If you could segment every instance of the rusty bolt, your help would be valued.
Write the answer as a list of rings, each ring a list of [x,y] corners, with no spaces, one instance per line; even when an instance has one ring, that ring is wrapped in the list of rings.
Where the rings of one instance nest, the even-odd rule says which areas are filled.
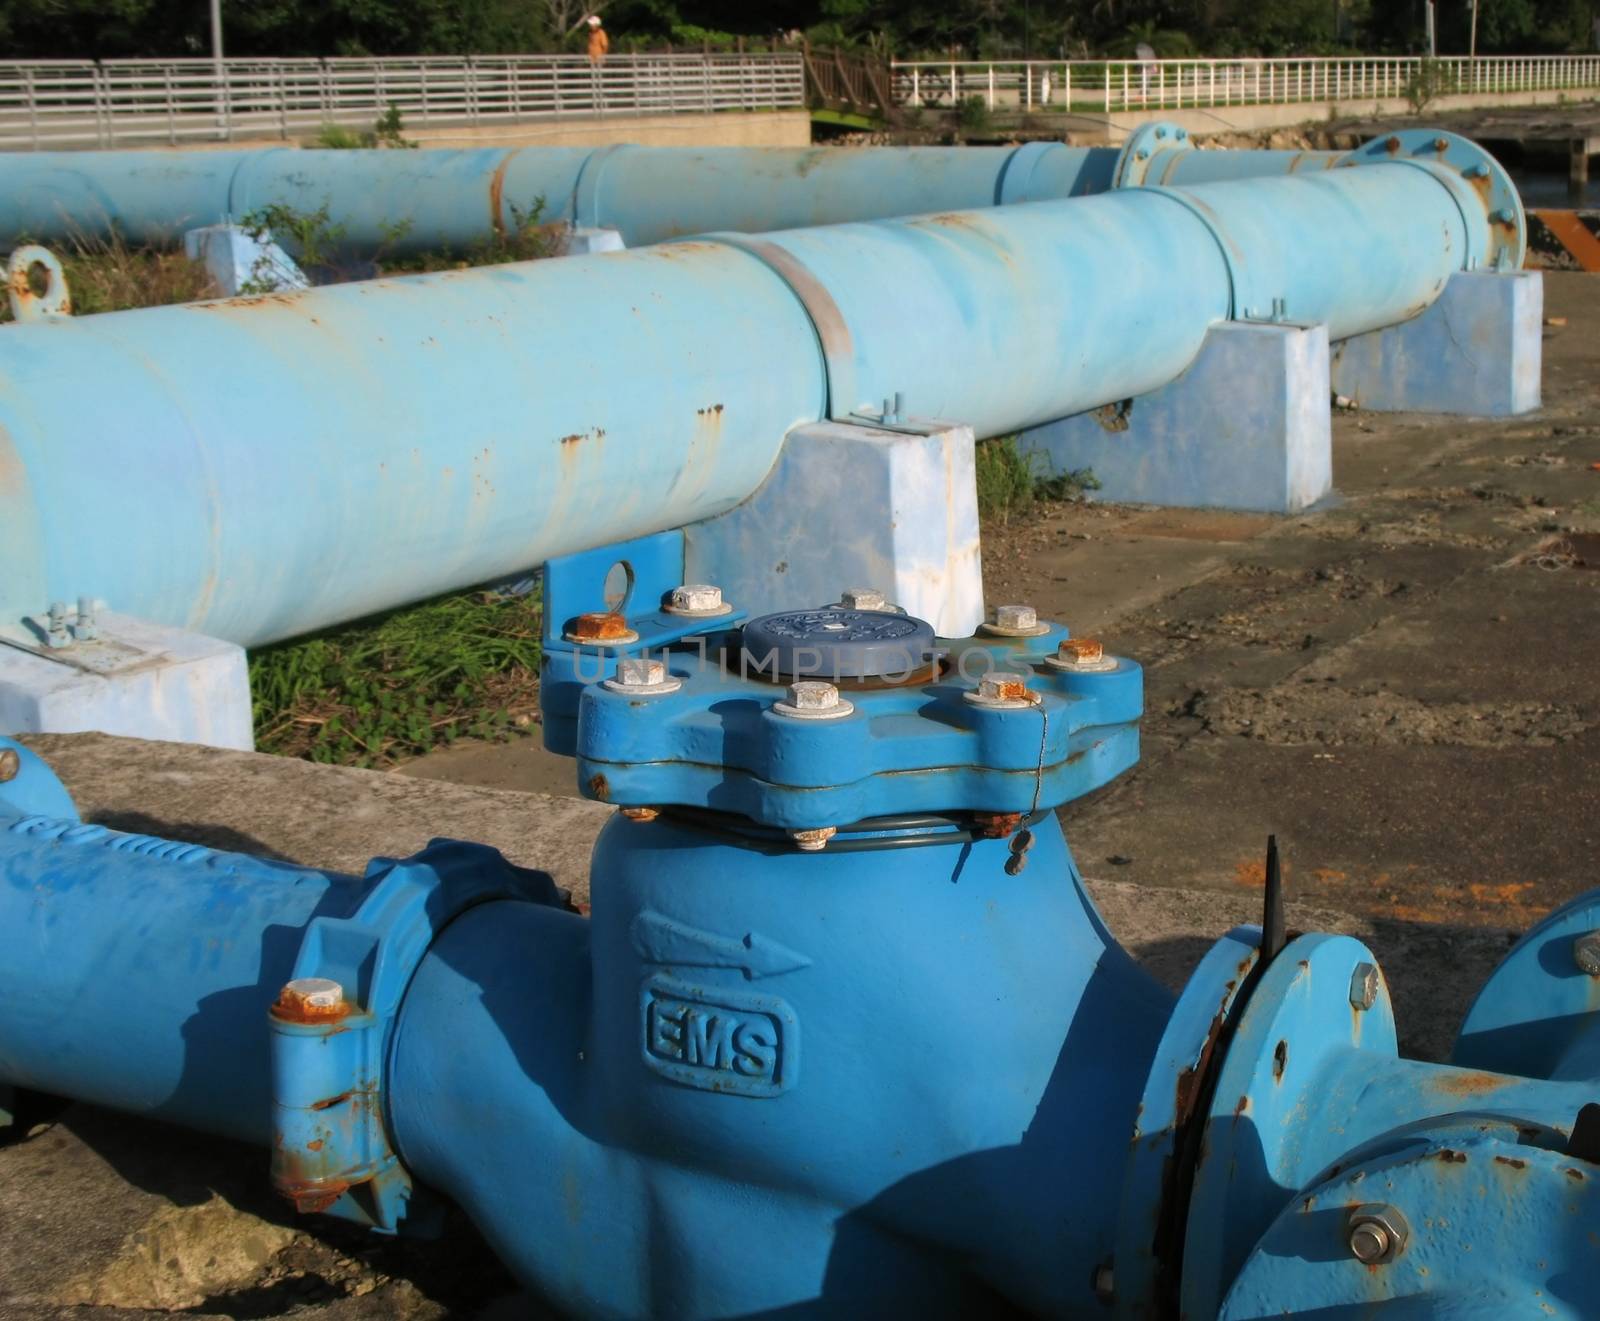
[[[1377,967],[1368,961],[1356,964],[1352,974],[1349,991],[1349,1001],[1356,1010],[1365,1011],[1371,1009],[1377,1000],[1379,988],[1379,975]]]
[[[1033,705],[1039,697],[1028,690],[1028,676],[1000,671],[991,671],[981,678],[977,689],[966,694],[966,699],[976,705],[1005,709],[1014,709]]]
[[[795,719],[825,720],[836,719],[849,715],[854,709],[853,704],[841,697],[836,686],[830,683],[814,680],[802,680],[789,684],[786,699],[775,702],[773,710],[780,715]]]
[[[628,627],[626,620],[619,612],[594,612],[580,615],[574,620],[573,627],[567,634],[568,640],[581,643],[599,644],[616,642],[623,643],[635,641],[638,635]]]
[[[1448,141],[1444,137],[1435,138],[1432,144],[1434,151],[1441,154],[1447,151],[1449,147]]]
[[[791,830],[790,835],[798,850],[809,852],[822,851],[828,842],[838,832],[836,827],[823,827],[822,828]]]
[[[1582,971],[1591,976],[1600,976],[1600,930],[1585,933],[1577,937],[1573,943],[1573,953],[1576,964]]]
[[[1409,1228],[1403,1215],[1390,1204],[1361,1204],[1352,1209],[1347,1220],[1347,1242],[1353,1257],[1367,1265],[1385,1264],[1396,1259],[1403,1251],[1409,1236]]]
[[[864,588],[853,588],[841,592],[840,604],[844,609],[871,611],[881,611],[887,609],[889,604],[884,593],[876,589]]]
[[[1064,639],[1058,646],[1056,655],[1046,658],[1047,664],[1056,669],[1071,672],[1102,672],[1116,668],[1116,660],[1105,656],[1103,645],[1099,640],[1091,638]]]
[[[317,977],[293,979],[282,988],[273,1010],[278,1016],[295,1021],[312,1021],[342,1017],[349,1009],[342,985],[330,979]]]
[[[723,603],[721,588],[706,584],[685,584],[671,590],[666,607],[667,613],[695,617],[715,616],[730,613],[731,607]]]
[[[1391,155],[1398,153],[1401,148],[1401,143],[1398,137],[1391,136],[1384,143],[1385,150]]]
[[[16,749],[8,747],[0,750],[0,783],[10,782],[19,774],[21,766],[20,756]]]
[[[637,822],[648,822],[656,820],[660,814],[659,808],[645,806],[625,807],[620,809],[620,815],[625,819]]]

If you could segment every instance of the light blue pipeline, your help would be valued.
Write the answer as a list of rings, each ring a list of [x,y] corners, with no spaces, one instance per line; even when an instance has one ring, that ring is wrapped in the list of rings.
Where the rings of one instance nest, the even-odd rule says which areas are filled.
[[[1127,148],[1075,148],[1051,142],[1004,148],[697,148],[647,147],[391,150],[114,151],[0,154],[0,241],[64,242],[118,233],[132,243],[176,244],[185,230],[285,207],[306,216],[327,208],[331,244],[353,255],[404,254],[425,249],[469,250],[532,220],[616,229],[629,247],[718,230],[757,232],[1064,198],[1102,192],[1127,179],[1170,185],[1329,168],[1344,156],[1333,152],[1192,151],[1185,129],[1165,124],[1142,132]]]
[[[980,437],[1014,432],[1155,389],[1186,369],[1213,324],[1233,317],[1325,322],[1334,340],[1398,322],[1427,308],[1453,273],[1520,259],[1521,209],[1494,208],[1471,174],[1486,157],[1420,144],[1350,169],[1174,188],[1134,187],[1095,197],[752,236],[721,234],[629,252],[406,278],[13,327],[0,340],[0,628],[85,595],[127,614],[253,646],[532,567],[552,556],[684,525],[731,509],[761,485],[791,427],[825,418],[874,417],[897,394],[912,414],[969,423]]]
[[[1513,950],[1467,1021],[1454,1067],[1397,1059],[1393,1013],[1375,957],[1356,939],[1308,933],[1278,948],[1252,927],[1222,937],[1175,1000],[1117,946],[1086,893],[1051,808],[1103,784],[1135,762],[1142,672],[1133,662],[1074,651],[1064,629],[944,641],[902,614],[827,608],[738,625],[629,614],[640,641],[625,648],[570,646],[563,666],[589,665],[573,728],[582,789],[621,808],[595,843],[590,919],[571,913],[546,875],[452,840],[346,877],[82,825],[48,767],[14,741],[0,740],[0,1080],[267,1144],[276,1187],[297,1208],[400,1232],[427,1228],[444,1197],[462,1207],[524,1284],[571,1316],[689,1318],[744,1316],[1362,1317],[1383,1306],[1410,1317],[1586,1316],[1600,1279],[1600,1106],[1595,1106],[1596,977],[1574,958],[1573,932],[1599,941],[1600,894],[1563,910]],[[812,652],[908,637],[909,678],[874,677],[833,692],[850,709],[802,720],[782,708],[817,667],[749,676],[724,663],[764,629]],[[578,590],[548,606],[563,617],[598,605]],[[636,545],[591,554],[594,565],[638,553]]]

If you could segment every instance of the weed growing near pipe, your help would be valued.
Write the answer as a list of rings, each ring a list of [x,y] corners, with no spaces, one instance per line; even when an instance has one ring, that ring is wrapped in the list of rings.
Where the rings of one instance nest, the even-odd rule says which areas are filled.
[[[978,442],[975,455],[978,511],[981,521],[1005,523],[1015,516],[1029,512],[1037,503],[1075,500],[1101,487],[1091,468],[1057,475],[1046,473],[1040,455],[1022,453],[1014,435]]]
[[[257,746],[262,751],[369,768],[387,767],[463,737],[497,740],[510,738],[536,721],[542,611],[539,593],[514,597],[481,589],[452,594],[256,651],[249,659]]]

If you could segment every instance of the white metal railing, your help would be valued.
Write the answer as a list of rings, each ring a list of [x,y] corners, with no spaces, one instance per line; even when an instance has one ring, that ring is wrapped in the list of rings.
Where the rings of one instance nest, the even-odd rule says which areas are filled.
[[[518,56],[292,59],[228,59],[220,72],[209,59],[89,61],[0,61],[0,149],[100,146],[286,136],[330,124],[367,127],[391,106],[398,108],[407,127],[478,125],[558,118],[801,108],[805,103],[803,62],[799,52],[612,55],[596,68],[583,56]]]
[[[891,70],[895,102],[906,106],[951,107],[976,96],[990,109],[1122,111],[1271,104],[1370,103],[1402,98],[1425,77],[1435,98],[1458,94],[1503,94],[1600,88],[1600,55],[1548,56],[1440,57],[1429,62],[1413,57],[1241,59],[1181,59],[1142,61],[896,61]]]

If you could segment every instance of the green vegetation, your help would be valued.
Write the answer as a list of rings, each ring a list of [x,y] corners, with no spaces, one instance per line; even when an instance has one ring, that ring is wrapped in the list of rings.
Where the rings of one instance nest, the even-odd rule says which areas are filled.
[[[1074,500],[1101,487],[1091,468],[1054,475],[1044,473],[1039,454],[1022,454],[1014,435],[981,442],[976,446],[976,480],[979,517],[984,522],[1008,522],[1012,517],[1026,513],[1040,503]]]
[[[1451,67],[1437,60],[1425,59],[1419,62],[1416,70],[1402,87],[1402,93],[1414,114],[1421,115],[1433,101],[1457,91],[1457,81]]]
[[[585,16],[601,12],[616,52],[671,46],[728,50],[798,32],[814,44],[848,46],[873,55],[940,58],[1137,58],[1141,43],[1161,56],[1327,54],[1343,50],[1412,54],[1423,46],[1423,4],[1418,0],[1066,0],[1058,5],[1030,0],[577,0],[263,0],[226,9],[229,54],[267,56],[507,53],[583,49]],[[209,43],[205,5],[145,0],[0,0],[0,32],[9,58],[171,57],[204,51]],[[1600,0],[1478,0],[1478,48],[1481,53],[1588,51]],[[1465,53],[1472,6],[1464,2],[1438,5],[1440,52]]]
[[[130,247],[116,236],[106,240],[80,239],[66,245],[53,245],[66,275],[74,316],[134,308],[190,302],[216,295],[216,291],[203,267],[187,260],[183,253]],[[11,320],[9,301],[0,298],[0,321]]]
[[[257,744],[263,751],[366,767],[382,767],[465,737],[506,739],[532,723],[537,713],[541,609],[538,595],[509,597],[481,590],[454,594],[254,652],[249,659]]]
[[[416,149],[420,144],[404,137],[402,115],[397,105],[391,103],[385,113],[375,121],[372,130],[356,131],[337,124],[325,124],[306,145],[313,148],[338,150],[355,149]]]

